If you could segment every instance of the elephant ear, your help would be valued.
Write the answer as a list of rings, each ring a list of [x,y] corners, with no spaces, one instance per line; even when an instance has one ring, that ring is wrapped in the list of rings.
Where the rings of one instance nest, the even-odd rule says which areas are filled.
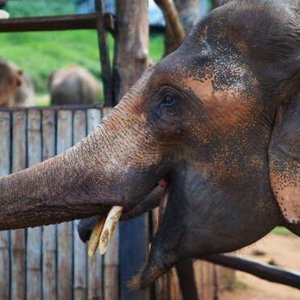
[[[290,223],[300,223],[300,94],[295,99],[279,108],[272,135],[269,147],[270,180],[273,191],[280,208],[285,219]]]

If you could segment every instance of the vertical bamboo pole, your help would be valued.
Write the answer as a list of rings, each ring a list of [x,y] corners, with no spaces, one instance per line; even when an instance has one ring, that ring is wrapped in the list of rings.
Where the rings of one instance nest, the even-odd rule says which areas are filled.
[[[73,296],[73,285],[72,281],[73,277],[73,266],[72,262],[73,252],[73,222],[64,222],[66,223],[59,224],[57,228],[58,256],[58,300],[72,300]],[[72,146],[72,112],[67,110],[60,110],[57,114],[57,154],[64,152],[66,150]]]
[[[41,263],[42,253],[42,227],[38,227],[34,228],[27,228],[27,236],[26,259],[27,259],[26,270],[27,274],[26,279],[26,287],[27,299],[41,299],[42,291],[42,267]],[[41,128],[41,111],[34,109],[29,109],[27,116],[28,123],[27,130],[27,136],[28,144],[27,142],[28,156],[28,167],[41,162],[42,157],[42,151]]]
[[[118,102],[122,97],[137,80],[148,66],[149,26],[148,19],[147,0],[117,0],[117,29],[115,41],[114,72],[114,94]]]
[[[185,300],[183,299],[195,300],[192,298],[182,298],[181,291],[179,283],[178,273],[176,272],[175,268],[172,268],[168,274],[170,282],[170,299]]]
[[[97,19],[96,25],[98,38],[98,42],[100,53],[101,69],[104,91],[104,102],[106,106],[112,106],[116,103],[114,103],[112,83],[111,70],[110,64],[108,44],[107,40],[107,36],[104,25],[103,12],[103,0],[95,0],[96,16],[96,21]]]
[[[86,300],[87,298],[87,249],[86,245],[81,241],[77,232],[77,227],[79,222],[77,219],[74,223],[74,284],[74,288],[73,286],[74,294],[74,300]],[[85,137],[87,132],[86,119],[86,112],[83,110],[74,111],[73,134],[73,143],[75,144]]]
[[[119,248],[118,250],[119,243],[119,228],[117,227],[111,240],[106,255],[105,253],[104,262],[104,299],[107,300],[118,300],[118,290],[119,292],[118,285],[119,283],[118,280],[119,269],[118,271],[119,263]]]
[[[88,300],[103,300],[102,285],[102,265],[103,267],[102,257],[97,250],[97,252],[94,257],[88,259]],[[92,131],[97,127],[100,122],[101,118],[101,112],[97,109],[91,109],[87,111],[87,120],[88,134]]]
[[[194,264],[194,271],[197,289],[198,289],[201,300],[215,300],[216,291],[215,290],[215,284],[217,279],[215,275],[215,270],[216,266],[212,264],[203,261],[197,260],[196,260]]]
[[[170,288],[171,274],[166,274],[162,276],[157,280],[155,285],[156,289],[156,299],[159,300],[166,300],[171,299],[170,296]],[[157,208],[152,211],[152,219],[153,225],[152,223],[153,231],[153,236],[154,236],[158,228],[159,224],[159,217],[160,213],[159,212],[159,208]],[[177,299],[180,300],[182,299]]]
[[[10,268],[9,237],[9,231],[1,231],[0,234],[0,300],[5,300],[9,299],[10,287]],[[10,167],[11,135],[10,131],[11,119],[11,114],[8,112],[0,112],[0,152],[1,156],[0,163],[0,177],[10,174]]]
[[[25,269],[25,229],[19,229],[17,230],[11,231],[11,259],[12,263],[11,284],[11,299],[16,300],[25,300],[25,278],[26,274]],[[25,168],[26,166],[26,112],[22,110],[13,112],[13,138],[12,161],[12,172],[16,172]]]
[[[57,262],[56,225],[43,226],[43,256],[42,260],[43,268],[43,300],[56,300],[57,298],[56,289],[57,291],[57,276],[56,272]],[[42,129],[43,151],[42,155],[43,161],[55,155],[55,111],[46,109],[42,111]]]
[[[194,300],[198,300],[199,299],[196,285],[194,272],[193,261],[192,259],[187,259],[177,263],[175,267],[178,276],[175,277],[177,277],[176,284],[179,288],[180,285],[180,290],[182,295],[184,299]]]

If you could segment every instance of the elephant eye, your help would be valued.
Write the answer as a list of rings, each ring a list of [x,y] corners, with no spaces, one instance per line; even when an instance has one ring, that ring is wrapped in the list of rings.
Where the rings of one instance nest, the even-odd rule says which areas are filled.
[[[175,105],[177,103],[178,99],[174,94],[170,93],[166,93],[162,96],[161,101],[161,106],[166,107],[171,107]]]

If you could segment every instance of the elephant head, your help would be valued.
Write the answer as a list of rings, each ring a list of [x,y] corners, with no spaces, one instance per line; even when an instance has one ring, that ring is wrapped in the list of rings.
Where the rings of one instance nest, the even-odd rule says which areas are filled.
[[[8,106],[12,106],[10,105],[15,94],[22,82],[22,79],[23,71],[14,65],[0,58],[0,107]]]
[[[40,164],[0,180],[0,228],[14,228],[46,224],[91,216],[98,213],[106,214],[113,205],[124,206],[123,218],[132,217],[158,204],[161,199],[168,198],[159,228],[153,241],[147,264],[134,281],[135,286],[145,287],[181,259],[236,250],[258,240],[279,224],[286,224],[300,221],[300,161],[299,157],[300,105],[299,71],[300,27],[298,1],[232,0],[212,12],[193,29],[179,48],[147,71],[114,109],[88,137],[63,154]],[[162,179],[168,184],[158,187]]]

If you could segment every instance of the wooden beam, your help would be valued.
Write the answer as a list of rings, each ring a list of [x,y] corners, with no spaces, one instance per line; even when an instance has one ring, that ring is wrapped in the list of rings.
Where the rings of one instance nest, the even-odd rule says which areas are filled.
[[[165,56],[177,49],[184,39],[185,35],[185,32],[183,27],[180,21],[179,15],[174,2],[173,0],[155,0],[155,2],[159,8],[160,8],[163,13],[166,22],[165,45]]]
[[[110,61],[109,56],[109,52],[107,36],[105,26],[103,15],[103,0],[95,0],[96,14],[96,24],[98,40],[98,45],[100,54],[101,72],[102,76],[104,92],[104,102],[106,106],[113,106],[114,104],[113,85],[111,71]]]
[[[42,256],[43,254],[42,263],[42,279],[43,283],[42,285],[43,291],[42,300],[49,300],[56,299],[57,283],[57,254],[57,225],[52,225],[48,226],[43,226],[43,247]],[[51,157],[55,156],[56,144],[56,114],[54,110],[42,110],[42,128],[42,159],[43,161]]]
[[[175,267],[177,272],[181,292],[183,299],[194,300],[200,300],[197,289],[194,273],[193,260],[191,259],[187,259],[178,262]]]
[[[113,66],[114,74],[114,89],[115,101],[118,102],[134,84],[148,66],[149,60],[148,61],[149,28],[147,4],[149,2],[145,0],[119,0],[116,2],[117,6],[117,13],[115,46],[114,67]]]
[[[202,257],[200,259],[216,264],[226,267],[245,272],[266,280],[272,282],[278,283],[300,289],[300,273],[290,271],[253,260],[244,257],[231,255],[227,254],[221,255],[214,255]]]
[[[35,109],[45,111],[51,111],[70,110],[79,110],[98,109],[102,109],[104,105],[100,104],[73,104],[71,105],[62,105],[52,106],[44,107],[46,106],[32,107],[1,107],[0,109],[0,113],[3,112],[25,111],[32,110],[30,109]]]
[[[25,251],[26,247],[25,229],[19,229],[17,230],[11,231],[11,276],[10,285],[11,291],[10,295],[11,299],[17,300],[21,300],[25,299],[26,291],[26,270],[25,265],[26,259],[26,255]],[[13,128],[12,143],[12,167],[11,171],[14,173],[26,168],[26,112],[22,111],[15,111],[13,114],[12,124]]]
[[[90,29],[96,29],[96,16],[95,12],[90,14],[57,16],[45,17],[35,17],[19,18],[15,18],[0,20],[0,33],[5,32],[14,32],[37,31],[46,31],[67,30]],[[114,26],[115,19],[113,15],[105,13],[103,17],[105,30],[110,31],[114,36],[115,24]]]

